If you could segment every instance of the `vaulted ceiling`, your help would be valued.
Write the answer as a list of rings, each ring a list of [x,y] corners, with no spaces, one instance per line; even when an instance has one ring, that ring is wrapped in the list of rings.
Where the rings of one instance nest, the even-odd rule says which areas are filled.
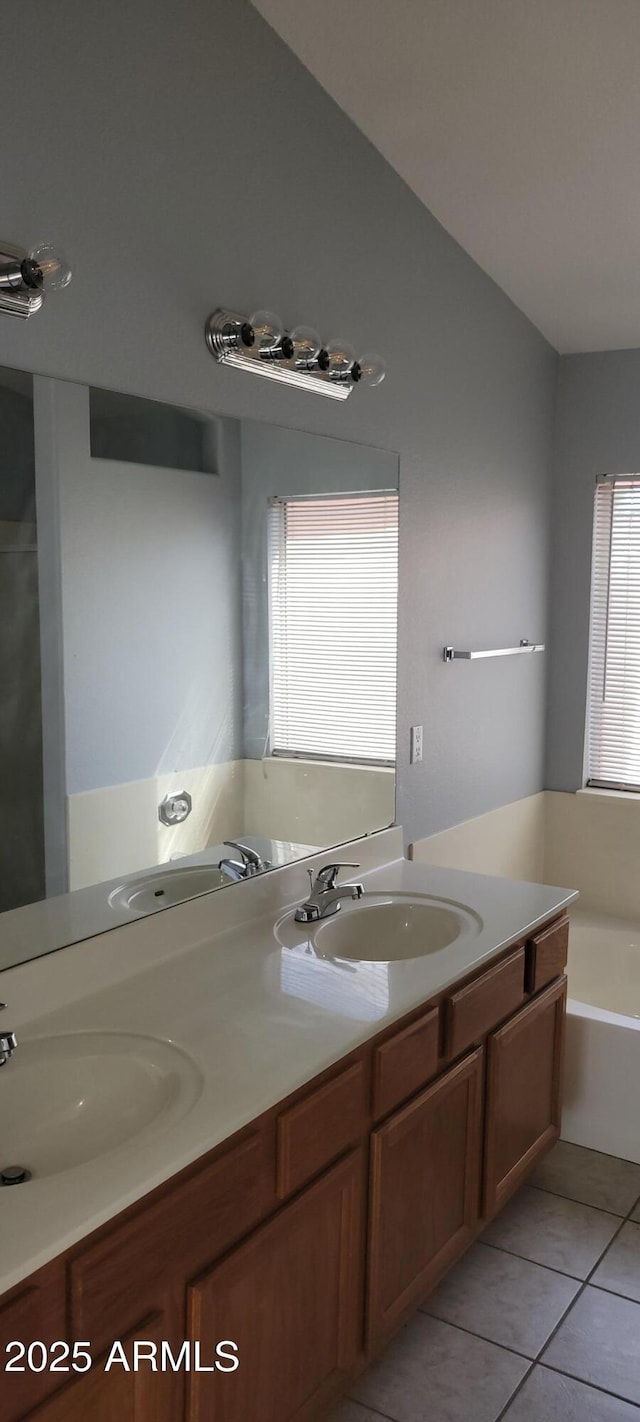
[[[445,227],[530,318],[556,348],[564,352],[640,346],[640,0],[252,0],[259,11]]]

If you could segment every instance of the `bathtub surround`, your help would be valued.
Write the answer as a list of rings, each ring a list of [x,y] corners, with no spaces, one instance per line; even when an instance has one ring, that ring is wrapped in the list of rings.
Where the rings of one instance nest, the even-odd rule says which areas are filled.
[[[69,795],[67,803],[67,826],[70,890],[76,890],[168,861],[175,855],[189,855],[229,838],[258,835],[311,845],[334,845],[392,824],[395,817],[395,774],[394,769],[279,758],[242,759],[159,775]],[[168,827],[160,823],[157,808],[166,793],[185,788],[193,796],[193,811],[183,823]]]
[[[548,796],[542,792],[504,806],[418,841],[409,847],[411,858],[417,862],[450,867],[464,867],[475,872],[498,875],[533,882],[544,882],[544,851]]]
[[[445,832],[422,839],[410,846],[410,857],[418,862],[461,868],[533,882],[570,883],[580,891],[580,908],[640,922],[640,796],[619,792],[587,789],[574,794],[549,791],[511,804],[465,822]]]
[[[412,845],[412,858],[422,863],[508,875],[531,882],[570,883],[580,891],[579,907],[572,917],[568,972],[569,982],[563,1132],[565,1139],[640,1163],[637,1088],[640,1071],[640,998],[637,991],[640,960],[640,815],[637,795],[586,789],[575,794],[550,792],[506,807]]]

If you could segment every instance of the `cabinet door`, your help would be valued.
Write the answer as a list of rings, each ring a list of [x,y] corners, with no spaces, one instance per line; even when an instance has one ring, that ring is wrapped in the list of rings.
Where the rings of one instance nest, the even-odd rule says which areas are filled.
[[[141,1358],[138,1371],[134,1371],[134,1359],[132,1350],[134,1339],[133,1334],[122,1341],[131,1372],[116,1364],[107,1374],[104,1370],[105,1358],[95,1361],[91,1371],[59,1392],[35,1411],[28,1414],[28,1422],[115,1422],[175,1422],[175,1412],[170,1402],[170,1378],[161,1371],[154,1372],[148,1362]],[[135,1339],[159,1345],[162,1335],[162,1321],[157,1316],[136,1332]]]
[[[361,1287],[363,1163],[361,1151],[349,1155],[189,1289],[189,1337],[200,1345],[200,1356],[210,1365],[218,1342],[231,1339],[238,1347],[239,1368],[234,1372],[193,1373],[188,1377],[188,1422],[298,1422],[311,1417],[338,1391],[355,1363],[361,1332]]]
[[[521,1182],[531,1167],[559,1135],[561,1115],[562,1069],[566,996],[566,977],[554,983],[488,1039],[486,1138],[484,1182],[484,1214],[489,1219],[498,1211]]]
[[[483,1052],[478,1048],[372,1134],[369,1231],[369,1266],[367,1323],[368,1348],[373,1350],[411,1308],[428,1292],[473,1238],[479,1215]]]

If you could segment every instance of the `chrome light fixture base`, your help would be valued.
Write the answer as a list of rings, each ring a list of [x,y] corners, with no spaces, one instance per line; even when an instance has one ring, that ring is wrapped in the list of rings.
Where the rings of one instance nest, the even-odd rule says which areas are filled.
[[[4,245],[0,250],[0,314],[12,315],[25,320],[42,308],[46,293],[64,288],[71,279],[71,270],[49,245],[39,247],[27,253],[23,248]]]
[[[219,363],[235,366],[245,371],[335,399],[344,400],[349,397],[355,382],[349,377],[336,378],[332,372],[317,365],[309,370],[297,367],[289,331],[283,331],[278,350],[268,354],[255,343],[251,323],[241,314],[218,308],[209,317],[205,326],[205,338],[208,349]]]

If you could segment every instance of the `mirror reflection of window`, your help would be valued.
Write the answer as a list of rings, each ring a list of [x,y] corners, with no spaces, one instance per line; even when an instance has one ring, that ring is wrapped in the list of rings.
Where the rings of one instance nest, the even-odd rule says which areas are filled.
[[[395,764],[398,559],[398,495],[388,493],[272,499],[269,514],[269,569],[271,685],[271,754],[388,766]]]

